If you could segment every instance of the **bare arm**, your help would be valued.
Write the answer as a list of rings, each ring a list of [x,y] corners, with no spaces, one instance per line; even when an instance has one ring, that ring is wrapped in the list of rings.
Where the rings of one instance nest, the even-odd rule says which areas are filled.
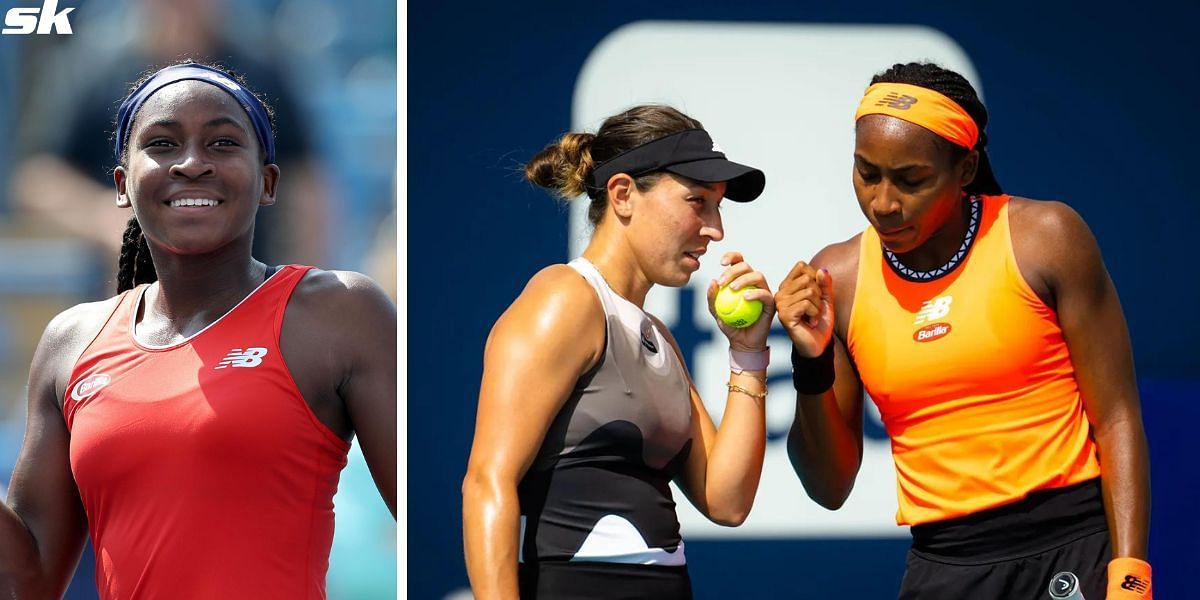
[[[82,350],[78,324],[82,306],[56,317],[47,328],[33,358],[28,395],[28,418],[25,439],[11,480],[8,505],[0,504],[0,596],[7,598],[57,598],[64,592],[76,567],[86,539],[86,518],[69,464],[69,436],[60,407],[69,366]]]
[[[466,564],[474,595],[482,600],[495,598],[516,599],[518,594],[517,575],[519,523],[518,483],[532,463],[548,429],[579,376],[598,362],[603,352],[605,319],[600,303],[591,287],[572,268],[561,265],[547,268],[535,276],[514,304],[500,317],[489,336],[484,355],[484,365],[474,439],[463,487],[463,523]]]
[[[848,241],[828,247],[814,257],[813,264],[797,263],[780,287],[776,297],[780,319],[801,356],[808,358],[819,356],[829,343],[834,345],[835,380],[829,391],[818,395],[797,394],[795,416],[787,441],[789,460],[811,499],[831,511],[840,508],[851,492],[862,460],[863,444],[863,400],[862,385],[844,344],[852,302],[857,266],[858,237]],[[813,292],[812,281],[820,281],[819,292]],[[822,267],[827,273],[817,273]]]
[[[1014,246],[1021,269],[1033,288],[1056,310],[1070,353],[1087,415],[1094,430],[1102,473],[1102,488],[1114,557],[1147,558],[1150,498],[1148,448],[1142,422],[1128,330],[1114,286],[1106,270],[1095,239],[1079,215],[1061,202],[1014,201],[1011,216]]]
[[[835,344],[835,381],[831,390],[822,395],[797,394],[795,419],[788,435],[787,445],[789,460],[811,499],[827,509],[836,510],[842,506],[852,490],[861,464],[863,451],[863,398],[861,384],[840,338],[835,337],[831,343]]]
[[[345,405],[367,464],[379,492],[394,518],[396,513],[397,389],[396,354],[396,309],[383,291],[365,275],[349,272],[336,272],[345,287],[337,302],[329,305],[337,311],[338,317],[334,319],[343,335],[341,345],[351,362],[349,370],[338,387],[338,393]]]
[[[730,372],[729,383],[746,391],[729,390],[720,428],[715,426],[694,385],[690,385],[692,447],[680,476],[676,478],[676,483],[697,509],[714,523],[727,526],[739,526],[748,516],[758,489],[763,463],[766,439],[765,420],[765,397],[755,397],[766,392],[766,370]],[[763,274],[752,270],[738,252],[723,255],[722,263],[728,267],[715,282],[710,283],[707,292],[709,311],[713,313],[714,298],[719,287],[727,284],[735,291],[751,285],[759,289],[742,292],[745,299],[763,301],[763,313],[757,322],[744,329],[733,328],[717,320],[718,326],[729,339],[731,349],[747,352],[763,351],[766,347],[766,339],[775,310],[773,296]],[[683,364],[683,358],[677,343],[664,324],[655,317],[655,321]]]

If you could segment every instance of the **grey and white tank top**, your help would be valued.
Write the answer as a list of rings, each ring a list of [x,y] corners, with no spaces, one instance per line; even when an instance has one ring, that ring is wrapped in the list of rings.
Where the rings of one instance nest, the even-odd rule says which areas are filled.
[[[684,549],[669,483],[680,471],[691,447],[691,410],[689,386],[684,367],[672,347],[645,312],[613,291],[591,263],[580,257],[568,263],[596,290],[606,316],[605,353],[597,365],[579,378],[571,394],[551,424],[533,464],[518,486],[521,516],[520,562],[555,561],[584,561],[634,564],[685,565]]]

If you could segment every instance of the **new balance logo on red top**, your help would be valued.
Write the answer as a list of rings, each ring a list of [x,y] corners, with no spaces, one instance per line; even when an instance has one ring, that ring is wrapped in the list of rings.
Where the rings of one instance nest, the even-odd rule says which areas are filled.
[[[228,367],[239,367],[248,368],[255,367],[261,364],[268,351],[264,348],[258,347],[252,347],[244,349],[233,349],[229,353],[214,369],[222,369]]]

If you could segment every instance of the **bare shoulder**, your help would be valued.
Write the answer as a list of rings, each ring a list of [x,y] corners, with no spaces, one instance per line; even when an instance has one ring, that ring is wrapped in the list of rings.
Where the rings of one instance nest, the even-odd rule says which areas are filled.
[[[537,296],[545,294],[556,295],[566,295],[578,300],[584,297],[594,297],[595,293],[591,286],[578,271],[566,264],[555,264],[543,268],[531,277],[521,295],[522,298],[530,295]]]
[[[1009,219],[1013,253],[1022,276],[1044,302],[1053,308],[1057,306],[1057,298],[1062,287],[1079,278],[1090,274],[1097,275],[1103,271],[1103,263],[1096,240],[1087,224],[1075,210],[1063,202],[1036,200],[1014,197],[1010,200]]]
[[[811,264],[816,267],[825,269],[835,277],[835,284],[840,279],[844,280],[856,276],[859,259],[861,239],[861,232],[849,239],[826,246],[813,257]]]
[[[370,278],[360,273],[349,271],[322,270],[314,268],[307,272],[297,285],[288,301],[284,323],[285,339],[299,333],[299,338],[327,345],[343,344],[356,348],[373,339],[385,344],[396,336],[396,307],[384,291]]]
[[[53,318],[46,327],[34,355],[30,378],[52,377],[60,400],[73,368],[79,358],[106,323],[118,304],[119,295],[105,300],[79,304],[65,310]]]
[[[1066,238],[1070,241],[1080,241],[1081,237],[1091,238],[1090,230],[1079,213],[1064,202],[1051,200],[1037,200],[1013,196],[1010,201],[1009,216],[1010,228],[1014,234],[1026,238],[1046,239],[1050,241]]]
[[[43,343],[64,344],[81,341],[85,343],[95,336],[107,321],[119,301],[119,295],[104,300],[78,304],[71,307],[58,314],[48,323],[43,336]]]
[[[1014,252],[1020,264],[1038,265],[1043,264],[1060,264],[1068,268],[1074,266],[1077,261],[1089,261],[1098,256],[1097,243],[1090,229],[1078,212],[1063,202],[1035,200],[1015,197],[1010,201],[1009,220]]]
[[[603,309],[595,291],[579,272],[565,264],[557,264],[543,268],[530,279],[521,293],[497,322],[497,328],[511,325],[535,331],[566,328],[576,332],[590,322],[603,322]]]
[[[322,270],[313,268],[306,273],[294,290],[288,304],[288,317],[300,316],[306,327],[319,327],[323,323],[342,329],[359,322],[365,327],[376,327],[381,320],[389,320],[394,323],[396,316],[396,307],[380,286],[367,276],[353,271]]]
[[[599,359],[603,351],[605,320],[603,308],[595,291],[582,275],[568,265],[556,264],[542,269],[531,278],[521,293],[496,322],[488,338],[487,345],[517,348],[531,343],[550,348],[563,344],[583,348],[587,355],[586,362],[589,366]]]
[[[296,287],[293,296],[303,300],[311,300],[319,302],[350,302],[383,303],[391,304],[390,300],[380,286],[369,277],[355,271],[323,270],[314,268],[307,272]]]

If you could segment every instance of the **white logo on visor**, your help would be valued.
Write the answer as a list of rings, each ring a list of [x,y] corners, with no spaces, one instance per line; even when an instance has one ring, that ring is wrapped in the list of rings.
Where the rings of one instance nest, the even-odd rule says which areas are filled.
[[[724,153],[723,149],[714,141],[712,147],[712,151],[717,152]]]

